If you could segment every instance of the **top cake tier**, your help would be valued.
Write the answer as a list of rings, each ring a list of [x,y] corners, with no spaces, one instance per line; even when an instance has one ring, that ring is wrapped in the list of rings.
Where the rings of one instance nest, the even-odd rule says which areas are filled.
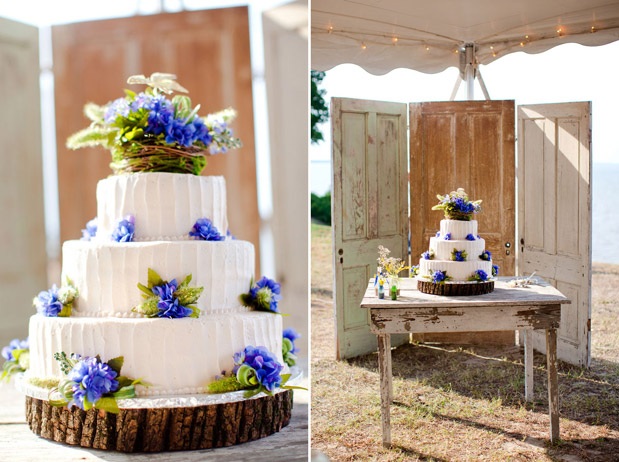
[[[451,233],[451,240],[465,240],[469,234],[476,238],[477,238],[478,228],[478,224],[476,220],[464,221],[443,219],[440,223],[440,237],[444,237],[447,233]]]
[[[209,218],[221,234],[225,235],[228,229],[225,180],[222,176],[210,176],[206,177],[186,174],[164,173],[137,173],[129,175],[116,175],[100,181],[96,188],[98,226],[96,241],[108,241],[120,220],[129,215],[135,218],[134,241],[171,240],[184,240],[191,239],[189,233],[196,221],[201,218]]]

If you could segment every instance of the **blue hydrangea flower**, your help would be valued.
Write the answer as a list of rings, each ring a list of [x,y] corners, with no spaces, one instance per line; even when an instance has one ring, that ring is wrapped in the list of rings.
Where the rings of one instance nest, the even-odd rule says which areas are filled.
[[[73,392],[73,398],[68,407],[75,405],[84,410],[84,398],[86,397],[90,403],[94,403],[100,399],[104,394],[118,390],[119,382],[115,379],[118,374],[108,365],[99,361],[95,358],[84,358],[77,363],[69,373],[67,378],[75,383],[72,388]]]
[[[499,266],[495,265],[493,265],[492,268],[492,276],[494,277],[498,276],[499,272]]]
[[[281,293],[281,285],[275,281],[266,277],[262,277],[250,290],[250,297],[255,300],[262,299],[269,303],[269,307],[270,311],[277,313],[279,312],[277,307],[278,303],[282,298]]]
[[[114,231],[111,236],[112,240],[119,242],[132,242],[133,240],[135,229],[135,220],[133,216],[128,216],[118,222],[117,227]]]
[[[96,235],[98,228],[98,221],[97,217],[96,217],[86,223],[86,229],[82,229],[82,238],[79,240],[85,241],[89,241],[96,236]]]
[[[491,252],[487,251],[485,251],[480,254],[479,258],[482,260],[490,261],[491,259]]]
[[[130,112],[130,107],[126,99],[127,98],[122,97],[115,100],[110,104],[106,111],[104,115],[104,121],[109,124],[115,123],[116,118],[120,115],[127,117]]]
[[[451,233],[446,233],[445,237],[444,235],[444,240],[451,240]]]
[[[422,258],[425,258],[423,259],[428,260],[432,259],[432,254],[428,251],[421,253]]]
[[[172,318],[176,319],[190,316],[193,312],[193,310],[184,306],[180,305],[178,298],[173,295],[178,286],[176,279],[173,280],[160,286],[155,286],[151,289],[154,294],[160,298],[157,304],[159,311],[157,315],[159,317]]]
[[[480,270],[475,271],[473,278],[477,280],[483,282],[487,281],[488,277],[487,273],[484,271],[480,269]]]
[[[469,234],[466,236],[466,240],[473,241],[477,240],[476,239],[475,236],[471,235],[473,234]]]
[[[214,225],[210,219],[206,218],[201,218],[197,220],[192,229],[189,233],[190,236],[194,237],[199,240],[216,241],[220,241],[225,240],[225,236],[220,235],[219,231]]]
[[[231,239],[234,240],[238,239],[231,233],[230,229],[228,229],[226,233],[226,236]]]
[[[478,233],[477,235],[477,239],[481,239]]]
[[[443,282],[446,278],[446,272],[442,271],[435,271],[432,275],[432,280],[434,283],[438,283]]]
[[[454,255],[454,261],[456,261],[461,262],[466,260],[462,254],[463,254],[463,251],[458,251],[456,250],[453,255]]]
[[[296,353],[300,350],[295,346],[295,341],[301,337],[301,334],[297,333],[295,329],[293,328],[288,328],[283,331],[283,338],[287,338],[291,341],[293,345],[293,350],[292,348],[291,353]]]
[[[413,276],[417,276],[419,273],[419,265],[415,265],[411,267],[411,272]]]
[[[439,230],[436,234],[436,237],[439,238],[441,234]]]
[[[41,291],[35,299],[35,303],[37,310],[37,312],[47,317],[57,317],[63,308],[63,304],[59,300],[58,288],[55,284],[47,291]]]
[[[191,123],[193,124],[195,131],[195,139],[201,142],[207,146],[211,144],[213,137],[210,133],[206,125],[203,120],[199,117],[195,117]]]
[[[283,380],[280,374],[283,369],[283,365],[278,362],[276,356],[271,353],[266,347],[260,346],[256,347],[248,346],[242,352],[234,354],[235,367],[232,371],[236,374],[240,366],[244,364],[250,367],[254,370],[257,382],[269,391],[273,391],[282,385]]]
[[[5,360],[9,361],[13,361],[15,359],[13,355],[13,351],[16,350],[29,349],[29,337],[25,338],[27,339],[21,341],[17,338],[12,340],[11,341],[8,346],[6,346],[3,348],[1,353]]]

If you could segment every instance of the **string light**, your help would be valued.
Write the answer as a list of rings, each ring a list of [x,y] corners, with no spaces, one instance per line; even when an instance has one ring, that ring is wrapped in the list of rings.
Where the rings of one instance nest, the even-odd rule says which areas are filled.
[[[329,25],[328,30],[330,34],[333,30],[335,28],[331,25]]]
[[[596,31],[594,26],[591,26],[591,33],[595,33]]]
[[[392,39],[392,41],[394,45],[397,44],[398,40],[398,39],[395,35]]]
[[[497,53],[495,52],[493,52],[493,57],[496,57],[497,55]]]
[[[455,54],[458,54],[459,52],[458,48],[457,50],[456,48],[454,51]]]
[[[523,47],[525,46],[525,43],[524,42],[520,42],[520,46]]]
[[[563,29],[561,27],[557,29],[557,34],[560,36],[558,37],[562,37],[563,33]]]
[[[427,44],[425,48],[427,52],[428,50],[429,52],[430,48]]]
[[[494,48],[491,44],[490,49],[493,50],[494,50]]]
[[[364,50],[368,49],[367,48],[367,47],[365,43],[362,43],[361,45],[361,49]]]

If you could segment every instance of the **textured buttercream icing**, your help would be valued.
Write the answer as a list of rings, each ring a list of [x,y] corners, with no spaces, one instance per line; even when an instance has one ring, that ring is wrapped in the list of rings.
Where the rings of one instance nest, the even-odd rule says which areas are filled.
[[[485,250],[485,241],[482,239],[476,239],[475,241],[463,240],[445,240],[439,237],[432,237],[430,240],[430,248],[435,254],[435,258],[438,260],[451,260],[453,250],[464,251],[467,253],[467,260],[474,260],[478,259],[480,254]]]
[[[209,218],[221,234],[225,235],[228,229],[225,179],[221,176],[201,176],[186,174],[162,173],[137,173],[129,175],[116,175],[100,181],[97,186],[97,203],[98,231],[95,241],[108,241],[120,219],[131,214],[135,219],[134,241],[190,239],[189,233],[196,221],[201,218]]]
[[[74,311],[76,316],[133,316],[131,309],[143,301],[137,282],[147,285],[148,269],[152,267],[165,281],[176,279],[180,283],[188,274],[192,274],[191,286],[205,288],[196,305],[203,311],[202,316],[214,313],[245,311],[240,305],[239,295],[248,292],[254,269],[254,246],[249,242],[237,240],[214,241],[140,242],[121,243],[111,242],[103,243],[73,240],[63,244],[63,281],[66,275],[72,279],[79,291],[79,297],[74,304]]]
[[[141,378],[152,384],[152,389],[139,387],[138,395],[199,393],[223,371],[230,372],[234,366],[233,355],[248,346],[263,346],[276,355],[282,365],[282,320],[279,314],[259,312],[234,314],[205,316],[200,318],[159,319],[75,318],[32,316],[30,320],[30,368],[27,375],[34,377],[65,377],[53,355],[58,352],[75,353],[87,356],[99,355],[104,362],[118,356],[124,356],[123,374],[129,377]]]
[[[489,278],[492,274],[492,262],[478,259],[463,262],[440,260],[430,260],[420,259],[419,274],[422,276],[427,276],[436,271],[445,271],[449,277],[451,277],[453,281],[466,281],[472,276],[475,271],[480,270],[485,271]]]
[[[478,229],[478,223],[476,220],[464,221],[443,219],[440,223],[440,238],[444,238],[447,233],[451,233],[451,240],[465,240],[468,234],[471,234],[475,237],[477,237]]]

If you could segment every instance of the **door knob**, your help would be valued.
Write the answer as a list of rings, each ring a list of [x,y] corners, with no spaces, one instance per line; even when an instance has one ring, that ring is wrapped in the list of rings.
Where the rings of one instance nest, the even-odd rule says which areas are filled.
[[[510,242],[506,242],[505,245],[506,248],[510,248],[511,247],[511,243]]]

